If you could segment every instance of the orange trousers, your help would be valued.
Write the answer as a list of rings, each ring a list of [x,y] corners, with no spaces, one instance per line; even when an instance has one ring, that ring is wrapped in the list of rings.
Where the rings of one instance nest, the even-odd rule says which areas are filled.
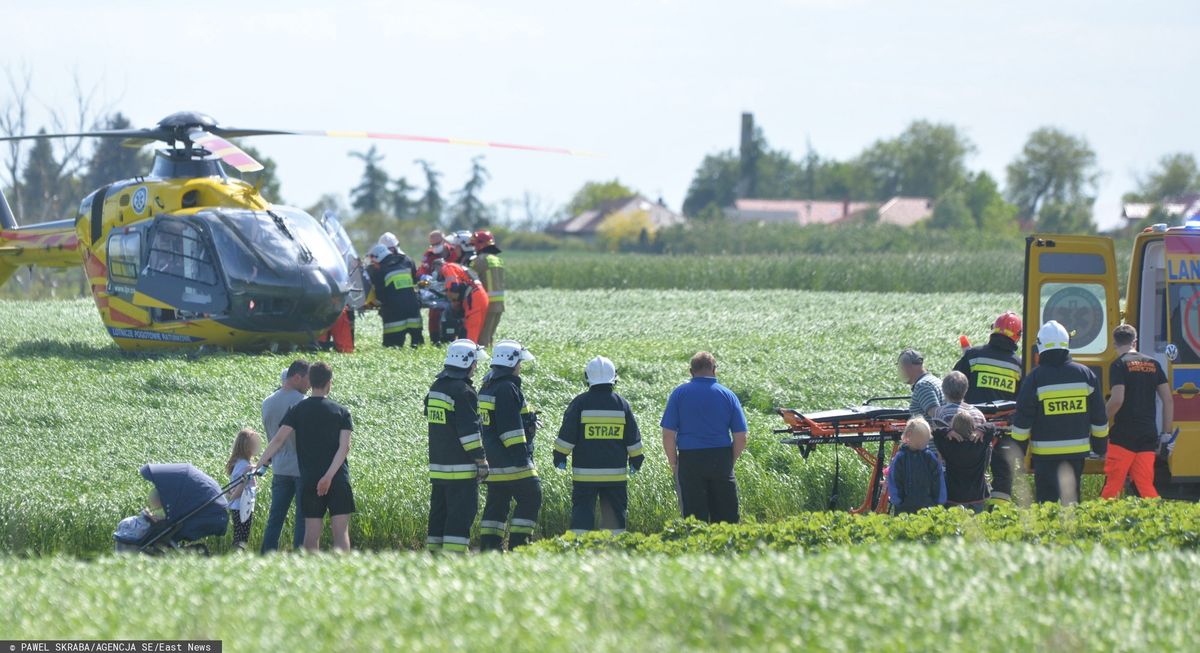
[[[1110,499],[1118,497],[1124,488],[1127,476],[1131,476],[1141,498],[1153,498],[1159,496],[1154,486],[1154,465],[1156,456],[1155,452],[1135,452],[1110,443],[1108,447],[1105,462],[1106,483],[1101,493],[1101,498]]]
[[[464,317],[464,327],[466,331],[466,337],[472,341],[478,343],[484,324],[487,313],[487,306],[485,303],[482,307],[468,313]]]

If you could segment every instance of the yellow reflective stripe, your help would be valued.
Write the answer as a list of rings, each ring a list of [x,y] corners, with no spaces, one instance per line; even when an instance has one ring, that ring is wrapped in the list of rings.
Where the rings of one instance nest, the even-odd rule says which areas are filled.
[[[495,404],[492,402],[484,401],[480,401],[478,405],[481,409],[491,410],[495,410]]]
[[[610,424],[621,425],[625,424],[625,417],[581,417],[581,422],[584,424]]]
[[[569,455],[572,450],[564,447],[556,443],[554,447],[554,451],[565,455]]]
[[[573,475],[573,481],[578,482],[611,482],[628,481],[628,474],[618,475]]]
[[[499,474],[495,473],[489,474],[485,481],[492,482],[519,480],[537,476],[535,468],[522,471],[510,473],[505,473]]]
[[[1019,372],[1006,368],[989,365],[984,365],[971,365],[969,369],[973,372],[980,371],[989,372],[1005,376],[1011,378],[1020,378]]]
[[[476,440],[469,443],[463,445],[464,451],[471,451],[482,447],[482,443],[480,440]]]
[[[1091,390],[1079,390],[1072,389],[1068,390],[1057,390],[1045,392],[1038,391],[1038,400],[1055,399],[1066,399],[1085,398],[1090,394]]]
[[[1030,439],[1030,429],[1014,426],[1011,428],[1010,435],[1014,440],[1023,441]]]
[[[454,409],[453,405],[447,402],[437,399],[429,398],[426,404],[431,407],[436,407],[443,408],[452,412]]]
[[[1090,451],[1090,445],[1086,444],[1075,444],[1060,446],[1039,445],[1035,443],[1031,447],[1032,454],[1043,455],[1056,455],[1080,453],[1086,453]]]
[[[398,290],[401,290],[413,287],[413,282],[411,272],[404,270],[397,270],[386,275],[384,282],[385,287],[389,285]]]
[[[643,454],[643,447],[640,445],[634,445],[636,446],[627,447],[628,451],[628,457],[635,457]]]
[[[1091,436],[1099,438],[1107,437],[1109,433],[1109,427],[1107,423],[1104,425],[1091,425]]]
[[[527,404],[521,407],[521,414],[528,414],[533,412],[532,408]]]
[[[453,472],[431,471],[429,473],[431,479],[446,480],[465,480],[475,478],[478,472],[473,471]]]
[[[1080,396],[1077,394],[1072,394],[1060,395],[1059,392],[1066,391],[1072,391],[1081,392],[1085,395],[1090,393],[1094,389],[1088,382],[1073,382],[1069,383],[1050,384],[1043,386],[1037,387],[1037,395],[1039,399],[1047,397],[1070,396]]]
[[[448,543],[442,543],[442,550],[446,552],[457,553],[466,553],[468,550],[468,545],[464,544]]]

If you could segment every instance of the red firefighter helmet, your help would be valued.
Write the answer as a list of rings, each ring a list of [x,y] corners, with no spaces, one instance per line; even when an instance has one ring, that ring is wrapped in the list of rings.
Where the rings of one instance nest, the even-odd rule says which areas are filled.
[[[495,240],[493,234],[487,230],[477,230],[473,235],[470,242],[474,246],[476,250],[481,250],[482,248],[495,245]]]
[[[1019,315],[1012,311],[1007,311],[996,319],[993,325],[993,332],[1002,334],[1008,337],[1016,343],[1019,342],[1022,333],[1023,323]]]

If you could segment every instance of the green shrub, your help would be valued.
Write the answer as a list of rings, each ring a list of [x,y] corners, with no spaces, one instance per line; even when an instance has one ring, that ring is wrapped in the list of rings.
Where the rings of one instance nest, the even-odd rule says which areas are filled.
[[[951,539],[993,543],[1029,543],[1085,547],[1098,544],[1126,550],[1200,549],[1200,504],[1130,499],[1119,501],[1090,501],[1070,508],[1053,504],[1038,504],[1026,509],[1007,507],[978,515],[963,509],[929,509],[914,515],[854,515],[844,512],[812,512],[773,523],[706,524],[693,520],[677,520],[665,526],[661,532],[648,534],[628,533],[616,536],[601,531],[579,536],[571,534],[538,542],[528,549],[529,553],[558,552],[624,551],[675,555],[696,553],[715,554],[741,554],[766,550],[817,549],[860,544],[889,544],[895,542],[914,542],[932,544]]]

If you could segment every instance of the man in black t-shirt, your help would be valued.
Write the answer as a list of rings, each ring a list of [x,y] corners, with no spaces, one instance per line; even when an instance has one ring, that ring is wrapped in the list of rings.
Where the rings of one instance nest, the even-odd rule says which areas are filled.
[[[1157,360],[1136,351],[1137,332],[1131,325],[1121,325],[1114,330],[1113,337],[1119,357],[1110,366],[1111,395],[1106,407],[1111,427],[1105,465],[1106,482],[1101,494],[1102,498],[1116,498],[1124,487],[1127,476],[1131,476],[1140,496],[1145,498],[1158,497],[1154,486],[1154,462],[1160,439],[1157,423],[1156,394],[1161,403],[1162,430],[1170,431],[1173,419],[1173,402],[1166,375]]]
[[[301,481],[301,505],[305,520],[305,550],[318,552],[325,514],[329,514],[334,546],[343,551],[350,550],[349,515],[356,511],[347,461],[353,427],[350,411],[328,398],[333,372],[327,363],[319,362],[308,368],[312,395],[292,407],[283,419],[279,430],[260,459],[259,466],[265,466],[278,449],[294,434]]]

